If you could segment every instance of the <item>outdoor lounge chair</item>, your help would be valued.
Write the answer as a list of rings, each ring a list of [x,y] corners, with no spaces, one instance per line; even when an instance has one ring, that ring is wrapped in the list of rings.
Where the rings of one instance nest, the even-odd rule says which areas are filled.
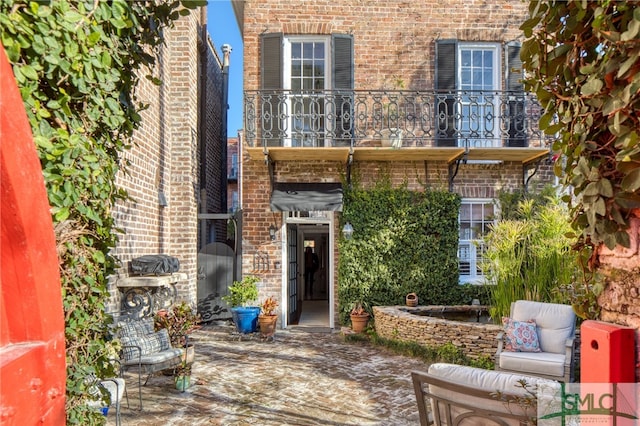
[[[519,426],[533,423],[537,415],[538,391],[545,395],[555,395],[559,390],[560,382],[535,377],[444,363],[435,363],[430,366],[427,372],[412,372],[412,379],[417,402],[421,426],[452,426],[459,425],[490,426]]]
[[[533,321],[539,347],[538,351],[534,351],[530,348],[509,347],[511,342],[515,340],[508,330],[497,335],[498,346],[495,358],[495,370],[514,372],[567,382],[574,382],[575,351],[577,344],[575,340],[575,332],[576,316],[572,307],[568,305],[520,300],[511,304],[510,320],[517,321],[519,325]]]

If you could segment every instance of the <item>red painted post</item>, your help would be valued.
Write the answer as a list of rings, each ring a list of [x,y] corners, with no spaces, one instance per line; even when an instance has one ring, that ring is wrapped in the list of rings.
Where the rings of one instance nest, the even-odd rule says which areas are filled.
[[[1,289],[0,308],[0,425],[65,425],[65,386],[66,376],[64,322],[58,260],[51,216],[41,168],[23,103],[4,50],[0,44],[0,285]]]

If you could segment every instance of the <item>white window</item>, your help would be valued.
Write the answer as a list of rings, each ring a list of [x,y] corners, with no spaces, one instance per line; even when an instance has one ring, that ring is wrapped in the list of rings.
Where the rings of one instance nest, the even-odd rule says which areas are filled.
[[[461,205],[459,217],[459,246],[458,251],[460,282],[475,282],[479,283],[483,278],[480,266],[484,249],[484,243],[483,239],[490,227],[495,221],[496,215],[496,207],[492,199],[463,199]]]
[[[331,89],[330,60],[331,45],[329,37],[285,37],[284,42],[284,88],[291,91],[287,101],[287,108],[291,112],[289,122],[286,126],[288,133],[287,141],[290,141],[291,146],[302,146],[313,147],[324,146],[329,143],[325,139],[327,123],[325,119],[326,109],[324,91]]]
[[[457,127],[461,132],[463,137],[458,139],[459,147],[469,143],[465,138],[469,138],[475,147],[498,147],[503,145],[500,136],[499,109],[499,96],[495,91],[500,88],[500,46],[496,43],[458,43],[457,48],[457,57],[458,70],[457,87],[462,100],[458,106],[459,121]]]

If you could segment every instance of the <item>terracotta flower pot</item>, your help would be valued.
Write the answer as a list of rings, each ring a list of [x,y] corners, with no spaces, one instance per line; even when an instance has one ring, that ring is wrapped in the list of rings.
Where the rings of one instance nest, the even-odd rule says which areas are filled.
[[[366,327],[369,320],[369,313],[365,314],[357,315],[353,314],[350,316],[352,324],[352,330],[357,333],[360,333],[364,331]]]
[[[416,293],[409,293],[406,297],[406,305],[410,307],[416,307],[418,304],[418,298]]]
[[[264,315],[262,314],[258,316],[258,323],[262,337],[271,337],[275,334],[276,330],[277,321],[278,315]]]

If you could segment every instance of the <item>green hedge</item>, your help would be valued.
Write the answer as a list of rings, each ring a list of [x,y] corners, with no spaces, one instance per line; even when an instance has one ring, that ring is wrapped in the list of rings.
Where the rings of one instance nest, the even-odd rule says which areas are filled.
[[[433,191],[417,192],[402,188],[395,189],[384,183],[370,190],[355,188],[346,190],[341,226],[348,221],[354,227],[353,239],[347,240],[342,238],[339,243],[340,258],[338,267],[340,311],[340,322],[348,323],[349,306],[356,300],[363,300],[368,306],[404,304],[406,295],[412,292],[417,293],[421,304],[451,304],[460,303],[462,297],[461,288],[458,284],[458,214],[460,206],[460,198],[457,194],[444,191]]]

